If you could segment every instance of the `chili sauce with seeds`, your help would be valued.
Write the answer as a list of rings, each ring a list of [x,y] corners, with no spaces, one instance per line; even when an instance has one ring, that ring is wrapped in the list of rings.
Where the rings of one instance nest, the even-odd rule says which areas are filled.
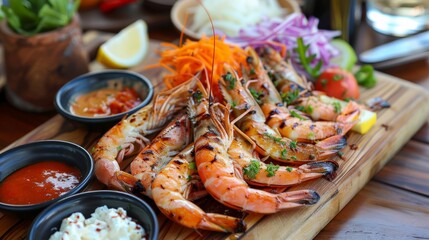
[[[70,109],[72,114],[87,117],[99,117],[112,115],[124,112],[129,110],[135,107],[142,102],[139,96],[134,89],[128,88],[124,88],[123,90],[111,89],[101,89],[84,94],[78,96],[75,100],[71,105]]]
[[[78,169],[61,162],[53,161],[45,161],[26,166],[14,172],[5,178],[0,184],[0,202],[11,204],[22,205],[35,204],[40,203],[54,199],[68,192],[77,186],[81,180],[81,173]]]

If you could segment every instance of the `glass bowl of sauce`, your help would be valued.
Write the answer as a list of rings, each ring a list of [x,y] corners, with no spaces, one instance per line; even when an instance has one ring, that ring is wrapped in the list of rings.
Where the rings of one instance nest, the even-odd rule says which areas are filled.
[[[63,116],[68,119],[95,127],[109,127],[117,123],[126,115],[132,114],[149,103],[153,95],[153,84],[144,76],[134,72],[126,70],[101,70],[103,71],[94,72],[82,75],[72,80],[66,84],[57,92],[55,100],[55,106],[58,112]]]
[[[63,198],[81,191],[86,187],[93,174],[94,169],[92,157],[84,148],[76,144],[70,142],[55,140],[46,140],[26,144],[10,149],[0,154],[0,209],[20,214],[24,216],[34,214],[51,204]]]

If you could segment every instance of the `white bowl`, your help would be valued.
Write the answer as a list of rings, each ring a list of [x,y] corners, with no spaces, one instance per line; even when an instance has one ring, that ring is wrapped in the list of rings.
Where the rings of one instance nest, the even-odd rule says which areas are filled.
[[[173,6],[171,13],[171,19],[176,28],[181,32],[183,31],[185,35],[192,39],[197,40],[203,36],[193,31],[188,28],[192,23],[192,14],[188,12],[190,8],[197,6],[199,3],[195,0],[178,0]],[[292,13],[301,12],[299,5],[295,0],[278,0],[279,5],[286,9],[289,14]],[[185,20],[188,13],[187,22],[185,28],[184,26]],[[230,0],[233,1],[235,0]]]

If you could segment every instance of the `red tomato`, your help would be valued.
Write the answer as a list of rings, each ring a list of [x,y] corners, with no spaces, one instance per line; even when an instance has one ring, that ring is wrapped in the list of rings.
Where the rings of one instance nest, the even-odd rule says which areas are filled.
[[[359,88],[356,80],[353,74],[345,70],[338,68],[329,68],[323,72],[317,79],[315,83],[315,90],[321,91],[325,92],[328,96],[334,97],[338,99],[358,99],[360,94],[359,93]]]

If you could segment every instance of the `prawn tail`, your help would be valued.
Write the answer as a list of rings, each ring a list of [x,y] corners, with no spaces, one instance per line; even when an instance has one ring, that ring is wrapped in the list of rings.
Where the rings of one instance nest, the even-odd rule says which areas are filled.
[[[132,175],[126,172],[122,171],[118,171],[115,175],[118,183],[121,187],[125,191],[129,193],[137,193],[144,192],[145,190],[141,188],[144,188],[138,179]]]
[[[336,135],[331,137],[330,137],[316,143],[315,146],[319,149],[321,150],[320,155],[320,159],[324,159],[331,156],[336,154],[347,145],[347,140],[345,136],[340,135]]]
[[[316,204],[319,200],[320,196],[316,191],[312,190],[298,190],[296,191],[284,192],[278,195],[278,196],[280,203],[279,209],[285,209],[303,206],[308,205],[312,205]]]
[[[337,162],[331,161],[327,161],[323,162],[311,162],[300,166],[299,169],[306,173],[317,175],[315,174],[322,174],[324,175],[326,179],[331,180],[335,178],[336,174],[336,170],[337,170],[339,166]],[[310,176],[307,177],[311,177],[311,174]]]
[[[336,121],[343,124],[345,126],[342,133],[343,135],[349,131],[358,121],[361,111],[359,106],[356,102],[352,101],[350,101],[345,107],[339,116],[337,117]]]
[[[99,158],[95,163],[95,174],[100,182],[108,186],[109,188],[118,190],[122,191],[126,191],[125,190],[122,186],[117,180],[115,176],[116,172],[120,171],[120,169],[119,165],[117,161],[113,161],[105,158]]]
[[[204,218],[200,224],[201,229],[211,230],[215,231],[224,232],[232,232],[230,233],[244,232],[246,229],[246,223],[241,219],[224,215],[213,213],[206,213]]]

